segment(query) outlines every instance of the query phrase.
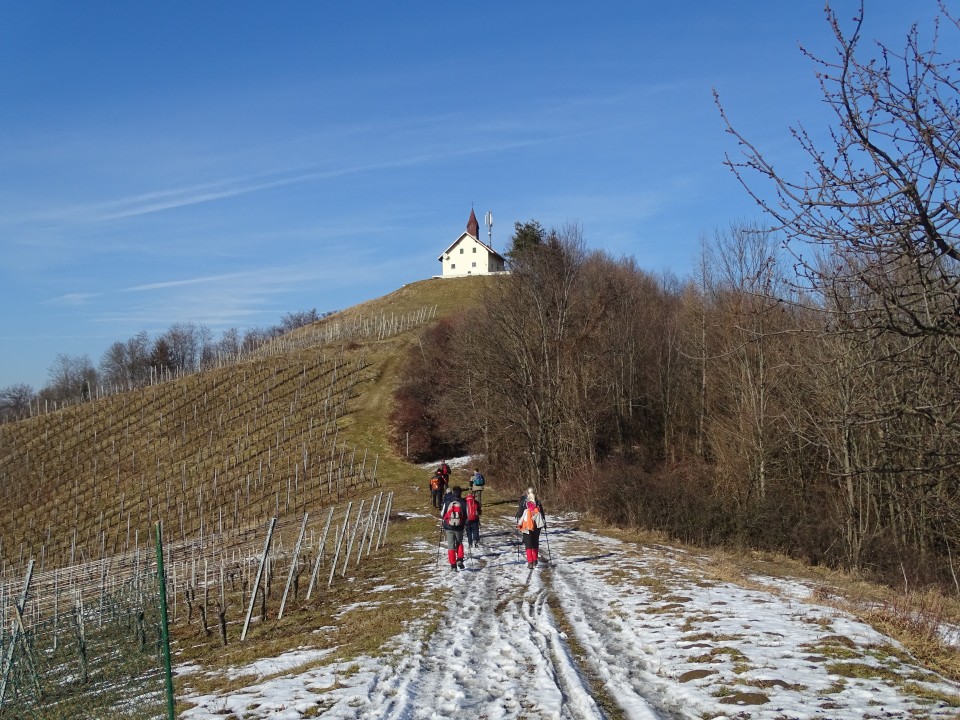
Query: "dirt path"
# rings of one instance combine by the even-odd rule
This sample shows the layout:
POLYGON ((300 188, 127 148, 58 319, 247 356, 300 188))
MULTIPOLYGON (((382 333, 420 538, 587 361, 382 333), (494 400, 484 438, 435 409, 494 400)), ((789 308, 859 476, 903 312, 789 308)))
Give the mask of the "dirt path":
MULTIPOLYGON (((502 519, 485 523, 483 546, 470 554, 463 572, 448 571, 444 556, 437 565, 438 581, 451 587, 449 607, 421 651, 397 668, 395 676, 382 678, 381 693, 393 696, 386 718, 418 720, 455 716, 461 713, 480 720, 507 718, 559 718, 565 720, 591 720, 607 717, 592 696, 591 688, 569 647, 548 602, 557 568, 542 567, 530 571, 519 557, 509 521, 502 519)), ((652 713, 632 717, 661 717, 652 713)))

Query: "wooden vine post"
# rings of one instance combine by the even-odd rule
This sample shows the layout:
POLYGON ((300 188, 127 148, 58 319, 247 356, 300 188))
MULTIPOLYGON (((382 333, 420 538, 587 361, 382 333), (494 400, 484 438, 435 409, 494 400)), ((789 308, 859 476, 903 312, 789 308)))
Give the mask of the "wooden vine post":
POLYGON ((304 538, 309 515, 309 513, 304 513, 303 519, 298 539, 291 559, 287 582, 285 588, 278 613, 277 620, 282 618, 289 592, 295 576, 299 555, 304 538))
POLYGON ((270 521, 263 551, 254 583, 251 589, 250 602, 244 623, 240 640, 244 641, 246 636, 251 618, 254 608, 257 594, 264 570, 265 565, 277 519, 274 516, 270 521))

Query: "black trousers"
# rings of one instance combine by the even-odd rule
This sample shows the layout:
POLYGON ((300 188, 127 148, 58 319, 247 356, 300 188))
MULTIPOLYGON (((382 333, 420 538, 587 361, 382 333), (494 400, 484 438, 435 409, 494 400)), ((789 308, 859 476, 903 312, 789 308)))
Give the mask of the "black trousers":
POLYGON ((539 549, 539 545, 541 529, 539 528, 534 528, 529 531, 522 534, 525 549, 539 549))

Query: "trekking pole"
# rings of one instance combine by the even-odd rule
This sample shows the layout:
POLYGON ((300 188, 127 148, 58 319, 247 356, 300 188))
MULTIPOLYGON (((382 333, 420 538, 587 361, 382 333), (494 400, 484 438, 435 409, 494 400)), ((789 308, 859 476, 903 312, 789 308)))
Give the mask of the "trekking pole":
POLYGON ((435 564, 438 565, 440 557, 443 538, 443 529, 441 524, 440 531, 440 537, 438 543, 438 547, 436 560, 435 564))
POLYGON ((546 524, 544 524, 544 537, 546 542, 549 559, 549 561, 552 565, 553 561, 552 550, 550 549, 549 536, 547 529, 546 524))

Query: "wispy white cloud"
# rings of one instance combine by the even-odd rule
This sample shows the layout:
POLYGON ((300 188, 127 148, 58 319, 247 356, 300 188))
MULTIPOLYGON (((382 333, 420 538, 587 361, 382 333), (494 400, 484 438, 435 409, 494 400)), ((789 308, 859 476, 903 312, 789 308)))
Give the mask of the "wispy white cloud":
POLYGON ((51 298, 43 303, 45 304, 56 305, 67 305, 76 306, 86 304, 92 299, 102 295, 102 293, 79 292, 69 293, 57 297, 51 298))
MULTIPOLYGON (((196 322, 218 330, 233 327, 247 327, 274 323, 293 307, 311 307, 320 302, 328 302, 345 287, 357 285, 352 269, 356 261, 355 252, 349 257, 329 257, 324 263, 266 267, 251 271, 170 279, 125 287, 104 295, 123 293, 143 299, 122 303, 110 302, 109 296, 92 318, 98 324, 119 328, 144 328, 156 330, 178 322, 196 322)), ((374 262, 365 266, 365 280, 381 275, 381 264, 374 262)), ((389 272, 396 276, 396 268, 390 268, 389 272)))
POLYGON ((118 292, 138 292, 167 289, 172 288, 193 285, 217 283, 224 281, 233 281, 247 277, 256 276, 256 273, 250 272, 243 272, 239 273, 232 273, 220 275, 213 275, 173 280, 162 281, 137 285, 119 289, 118 292))
MULTIPOLYGON (((336 154, 347 152, 349 159, 334 167, 322 168, 317 165, 281 170, 274 168, 260 172, 227 175, 221 179, 150 191, 97 202, 79 203, 46 210, 35 210, 26 216, 1 218, 2 223, 36 223, 64 225, 102 223, 219 201, 281 188, 355 175, 422 166, 474 155, 507 152, 522 148, 561 142, 608 131, 624 123, 611 118, 610 124, 599 127, 594 123, 583 126, 581 110, 635 102, 634 93, 619 93, 614 95, 576 98, 565 102, 545 103, 533 112, 542 120, 533 124, 537 132, 531 132, 530 112, 507 112, 495 117, 486 116, 478 120, 452 115, 421 118, 414 123, 389 125, 365 124, 360 132, 353 128, 351 141, 357 145, 348 147, 329 139, 311 148, 310 136, 278 143, 287 147, 286 154, 297 148, 314 155, 323 150, 336 154), (409 148, 419 146, 424 149, 396 157, 365 162, 357 160, 370 147, 386 147, 395 155, 397 146, 409 148), (464 138, 481 138, 466 143, 464 138)), ((249 150, 238 151, 237 156, 246 157, 244 164, 269 162, 267 148, 262 148, 251 157, 249 150)), ((238 157, 222 156, 214 162, 225 167, 236 166, 238 157)))

